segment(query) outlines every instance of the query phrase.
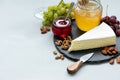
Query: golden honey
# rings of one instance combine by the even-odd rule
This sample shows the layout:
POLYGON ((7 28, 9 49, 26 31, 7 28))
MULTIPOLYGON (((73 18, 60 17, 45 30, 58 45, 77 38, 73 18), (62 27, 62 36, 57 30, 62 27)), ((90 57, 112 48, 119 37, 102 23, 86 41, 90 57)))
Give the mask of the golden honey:
POLYGON ((76 23, 79 29, 83 31, 88 31, 93 28, 97 26, 98 25, 99 25, 101 19, 102 13, 102 7, 100 3, 94 0, 95 1, 89 0, 89 2, 88 3, 84 5, 79 5, 81 4, 77 3, 74 10, 76 23))

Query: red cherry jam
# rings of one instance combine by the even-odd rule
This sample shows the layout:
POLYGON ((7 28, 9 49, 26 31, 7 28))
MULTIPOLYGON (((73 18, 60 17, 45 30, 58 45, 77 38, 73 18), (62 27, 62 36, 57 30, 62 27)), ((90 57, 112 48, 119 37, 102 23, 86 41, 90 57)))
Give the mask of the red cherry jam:
POLYGON ((70 19, 66 19, 66 21, 64 17, 59 17, 61 18, 55 18, 57 19, 53 20, 52 26, 52 30, 55 37, 60 38, 64 38, 70 35, 71 33, 72 25, 71 24, 71 20, 70 19))

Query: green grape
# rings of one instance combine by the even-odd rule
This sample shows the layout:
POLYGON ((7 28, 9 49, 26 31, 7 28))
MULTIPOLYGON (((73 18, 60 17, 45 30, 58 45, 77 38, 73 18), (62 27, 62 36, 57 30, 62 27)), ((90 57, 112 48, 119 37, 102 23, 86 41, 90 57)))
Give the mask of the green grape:
POLYGON ((47 26, 46 20, 42 21, 42 24, 45 26, 47 26))
POLYGON ((73 10, 70 14, 70 17, 73 18, 74 18, 74 14, 73 10))
POLYGON ((48 9, 48 11, 52 11, 53 10, 53 6, 49 6, 48 9))
POLYGON ((51 24, 51 23, 48 19, 46 22, 46 26, 50 26, 51 24))
POLYGON ((52 24, 52 22, 54 18, 54 17, 50 18, 49 19, 49 20, 52 24))
POLYGON ((46 20, 48 17, 45 15, 43 15, 43 18, 46 20))
POLYGON ((63 2, 59 5, 65 6, 65 3, 63 2))
POLYGON ((63 14, 67 11, 66 10, 63 6, 60 11, 62 15, 63 14))
POLYGON ((47 18, 49 13, 47 12, 49 11, 45 11, 44 13, 43 11, 43 18, 47 18))
POLYGON ((57 10, 57 13, 60 17, 61 15, 61 14, 60 10, 57 10))
POLYGON ((45 26, 50 26, 51 24, 52 23, 48 20, 45 20, 41 23, 45 26))
POLYGON ((70 7, 70 3, 66 3, 66 8, 69 8, 70 7))
POLYGON ((56 11, 58 9, 56 5, 54 7, 53 5, 53 10, 56 11))
POLYGON ((65 4, 63 1, 59 1, 61 2, 57 5, 60 6, 61 5, 62 6, 66 5, 65 4))
POLYGON ((53 14, 53 11, 48 11, 48 17, 51 18, 52 18, 53 14))
POLYGON ((43 15, 47 15, 48 13, 49 12, 45 11, 44 10, 43 15))
POLYGON ((58 7, 59 11, 62 7, 65 7, 63 5, 59 5, 58 7))
POLYGON ((70 9, 66 9, 66 13, 68 13, 68 10, 70 9))
POLYGON ((56 13, 54 13, 54 19, 58 17, 58 14, 56 13))

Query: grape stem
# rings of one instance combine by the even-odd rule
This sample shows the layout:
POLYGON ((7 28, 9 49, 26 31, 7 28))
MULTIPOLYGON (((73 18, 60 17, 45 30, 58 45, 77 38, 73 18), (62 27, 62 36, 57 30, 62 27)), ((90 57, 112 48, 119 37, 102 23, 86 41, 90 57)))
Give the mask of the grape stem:
POLYGON ((61 0, 57 6, 57 7, 63 2, 65 1, 61 0))

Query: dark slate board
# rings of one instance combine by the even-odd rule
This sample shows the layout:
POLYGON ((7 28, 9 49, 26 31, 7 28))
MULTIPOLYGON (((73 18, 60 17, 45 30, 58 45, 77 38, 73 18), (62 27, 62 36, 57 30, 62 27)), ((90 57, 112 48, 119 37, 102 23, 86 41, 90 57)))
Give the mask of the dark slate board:
MULTIPOLYGON (((92 52, 94 52, 94 54, 92 58, 91 58, 87 61, 85 62, 88 63, 92 64, 95 63, 100 63, 105 62, 109 60, 118 56, 119 54, 120 56, 120 37, 117 37, 117 44, 115 46, 118 50, 118 54, 114 55, 110 56, 112 55, 105 55, 101 54, 101 51, 103 48, 90 49, 88 50, 74 51, 70 52, 66 50, 63 50, 59 47, 61 46, 57 46, 55 45, 57 49, 60 53, 62 53, 68 58, 71 60, 75 61, 79 60, 80 57, 86 54, 88 54, 92 52)), ((75 21, 72 21, 72 34, 71 32, 72 39, 73 39, 83 34, 84 32, 79 30, 77 27, 77 24, 76 26, 75 21)), ((54 42, 57 40, 54 36, 54 42)), ((85 45, 87 45, 86 43, 85 45)))

